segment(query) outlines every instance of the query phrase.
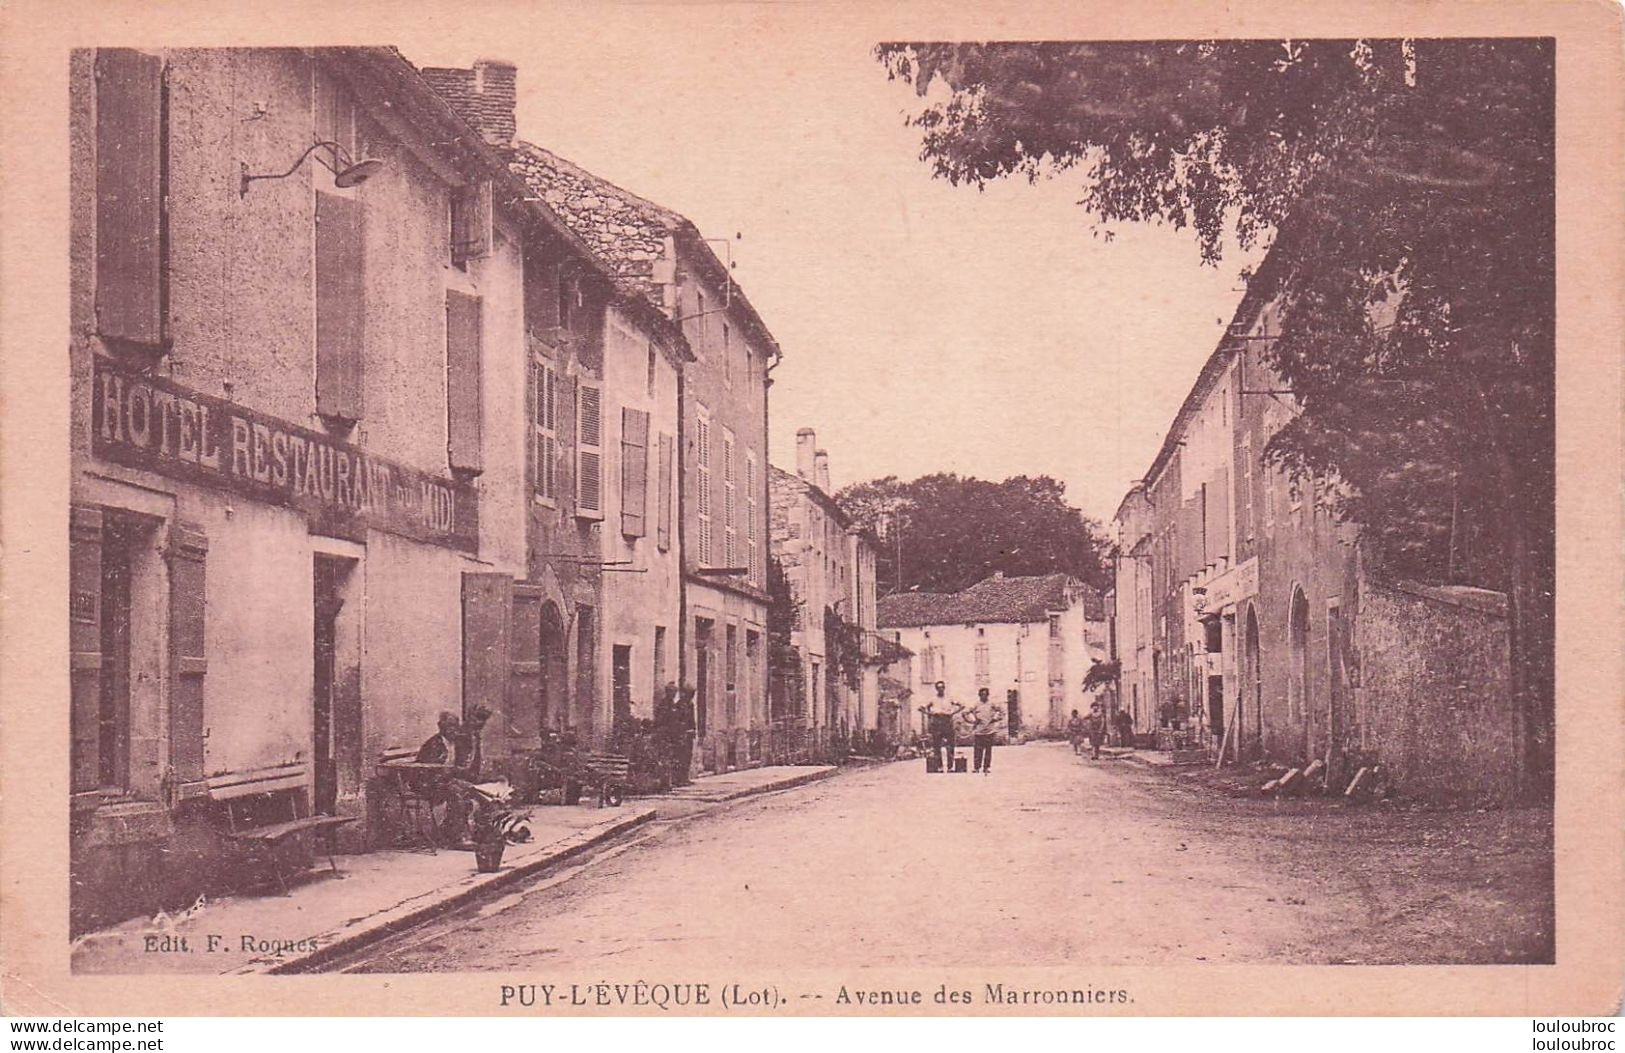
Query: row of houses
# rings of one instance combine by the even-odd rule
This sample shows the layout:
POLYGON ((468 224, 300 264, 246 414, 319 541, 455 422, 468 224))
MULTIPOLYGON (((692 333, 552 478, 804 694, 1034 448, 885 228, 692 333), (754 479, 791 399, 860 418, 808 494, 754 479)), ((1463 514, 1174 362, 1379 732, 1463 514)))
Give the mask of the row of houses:
MULTIPOLYGON (((716 251, 694 224, 517 137, 515 66, 486 60, 468 69, 418 69, 392 48, 80 50, 71 55, 71 563, 73 899, 76 924, 203 890, 221 798, 247 788, 297 796, 313 812, 355 817, 348 848, 366 848, 377 834, 379 757, 423 741, 442 712, 490 711, 481 746, 490 768, 516 764, 558 733, 601 746, 630 722, 650 719, 664 684, 692 686, 696 770, 759 764, 770 752, 774 725, 873 721, 872 692, 829 706, 770 704, 767 627, 769 544, 768 390, 782 350, 716 251)), ((873 620, 873 560, 842 541, 848 621, 873 620)))
POLYGON ((1145 475, 1124 496, 1113 519, 1117 545, 1111 636, 1119 673, 1119 704, 1132 715, 1138 733, 1166 747, 1224 749, 1227 756, 1303 765, 1320 758, 1337 788, 1360 766, 1379 765, 1402 790, 1438 797, 1506 798, 1518 783, 1518 725, 1509 691, 1509 642, 1505 595, 1483 589, 1394 579, 1366 556, 1357 525, 1334 516, 1327 482, 1294 478, 1265 457, 1270 438, 1301 409, 1269 364, 1268 351, 1278 333, 1283 293, 1265 297, 1274 261, 1266 260, 1217 347, 1210 354, 1145 475))

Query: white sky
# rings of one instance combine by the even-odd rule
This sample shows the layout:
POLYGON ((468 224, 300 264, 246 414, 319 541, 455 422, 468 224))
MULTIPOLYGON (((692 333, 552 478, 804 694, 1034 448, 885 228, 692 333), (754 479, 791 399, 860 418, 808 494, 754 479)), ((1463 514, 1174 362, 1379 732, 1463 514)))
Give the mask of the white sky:
POLYGON ((1215 269, 1201 266, 1192 235, 1148 226, 1120 226, 1110 244, 1093 236, 1075 184, 1002 182, 982 192, 933 179, 919 157, 919 135, 902 121, 918 104, 910 87, 890 81, 868 50, 875 41, 791 8, 702 6, 539 11, 498 23, 473 19, 401 27, 397 45, 416 64, 468 66, 480 56, 503 57, 519 65, 519 134, 628 189, 688 216, 709 237, 744 236, 733 245, 737 278, 787 354, 774 376, 770 408, 772 461, 793 467, 795 430, 815 427, 837 486, 889 473, 907 478, 942 469, 998 480, 1013 474, 1050 474, 1066 482, 1070 501, 1107 522, 1128 484, 1147 468, 1167 425, 1240 299, 1240 256, 1215 269))

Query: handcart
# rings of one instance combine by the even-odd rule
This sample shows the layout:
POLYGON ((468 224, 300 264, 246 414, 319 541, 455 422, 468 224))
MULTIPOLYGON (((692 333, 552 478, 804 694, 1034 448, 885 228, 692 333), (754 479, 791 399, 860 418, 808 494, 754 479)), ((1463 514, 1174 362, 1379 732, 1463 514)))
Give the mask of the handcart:
POLYGON ((568 744, 557 743, 533 756, 533 763, 542 771, 562 780, 564 787, 564 803, 576 803, 581 786, 596 791, 599 806, 619 807, 624 801, 630 776, 630 758, 623 754, 587 751, 568 744))

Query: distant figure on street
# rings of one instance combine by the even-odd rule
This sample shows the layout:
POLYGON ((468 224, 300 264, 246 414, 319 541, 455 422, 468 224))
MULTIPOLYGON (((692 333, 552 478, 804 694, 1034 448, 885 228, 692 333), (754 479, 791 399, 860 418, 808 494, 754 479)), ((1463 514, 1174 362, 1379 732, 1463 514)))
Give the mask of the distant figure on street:
POLYGON ((973 771, 990 774, 992 751, 1003 715, 1002 710, 990 703, 989 688, 981 688, 978 692, 978 703, 971 714, 973 730, 973 771))
POLYGON ((1080 754, 1087 732, 1087 726, 1084 718, 1080 716, 1079 711, 1074 708, 1067 725, 1067 734, 1075 754, 1080 754))
POLYGON ((1132 715, 1125 710, 1119 710, 1115 717, 1119 738, 1119 744, 1126 748, 1134 748, 1134 723, 1132 715))
POLYGON ((945 682, 937 681, 934 686, 936 696, 919 710, 925 716, 931 751, 941 771, 945 773, 951 772, 957 746, 956 717, 964 708, 961 704, 947 700, 945 693, 945 682))
POLYGON ((1099 702, 1092 703, 1090 715, 1087 720, 1087 732, 1091 748, 1091 759, 1100 759, 1100 749, 1105 739, 1107 728, 1107 719, 1099 702))

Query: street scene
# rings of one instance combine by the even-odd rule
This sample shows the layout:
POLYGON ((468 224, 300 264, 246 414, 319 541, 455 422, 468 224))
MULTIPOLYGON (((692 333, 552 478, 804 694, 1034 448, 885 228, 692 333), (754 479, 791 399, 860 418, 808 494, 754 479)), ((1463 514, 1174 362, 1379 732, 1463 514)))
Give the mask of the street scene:
POLYGON ((1537 964, 1553 962, 1555 471, 1554 42, 1519 38, 1006 43, 876 42, 793 61, 718 38, 694 44, 730 72, 716 82, 663 70, 663 52, 488 57, 393 47, 81 48, 71 54, 69 669, 71 677, 69 937, 77 974, 220 974, 618 971, 737 960, 771 967, 1278 964, 1537 964), (623 104, 631 64, 682 120, 655 122, 623 104))
POLYGON ((1443 960, 1419 951, 1429 940, 1450 947, 1451 963, 1499 964, 1549 954, 1551 906, 1523 894, 1550 861, 1536 846, 1547 835, 1538 813, 1474 814, 1465 827, 1430 816, 1381 816, 1297 805, 1287 810, 1212 796, 1125 762, 1092 764, 1057 744, 996 750, 996 773, 987 780, 921 779, 915 765, 879 765, 651 830, 571 873, 458 912, 326 966, 336 971, 384 973, 442 970, 667 970, 688 961, 773 960, 834 969, 858 959, 876 966, 911 965, 926 946, 937 967, 1295 961, 1313 964, 1393 964, 1443 960), (819 900, 819 925, 808 927, 801 903, 808 887, 833 891, 819 900), (707 885, 674 911, 667 889, 707 885), (860 821, 874 840, 850 836, 860 821), (1428 867, 1405 862, 1425 851, 1428 867))

